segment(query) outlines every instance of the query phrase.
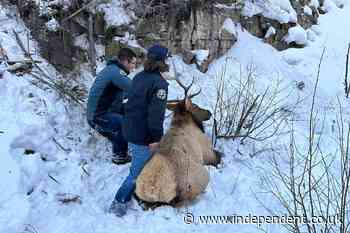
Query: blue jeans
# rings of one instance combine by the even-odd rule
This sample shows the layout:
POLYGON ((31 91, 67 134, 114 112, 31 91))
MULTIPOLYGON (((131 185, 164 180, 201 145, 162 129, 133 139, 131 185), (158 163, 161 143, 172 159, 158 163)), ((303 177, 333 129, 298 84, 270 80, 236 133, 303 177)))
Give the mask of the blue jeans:
POLYGON ((151 157, 152 157, 152 154, 148 146, 129 143, 129 147, 131 151, 132 158, 130 170, 128 175, 117 192, 116 197, 115 195, 115 200, 122 203, 125 203, 131 200, 132 195, 135 189, 136 184, 136 180, 138 176, 141 172, 143 168, 151 157))
POLYGON ((112 142, 113 147, 113 153, 116 154, 126 155, 127 153, 128 147, 127 142, 124 138, 122 134, 122 132, 123 116, 119 114, 115 113, 107 113, 103 115, 96 118, 94 127, 92 126, 95 130, 112 142))

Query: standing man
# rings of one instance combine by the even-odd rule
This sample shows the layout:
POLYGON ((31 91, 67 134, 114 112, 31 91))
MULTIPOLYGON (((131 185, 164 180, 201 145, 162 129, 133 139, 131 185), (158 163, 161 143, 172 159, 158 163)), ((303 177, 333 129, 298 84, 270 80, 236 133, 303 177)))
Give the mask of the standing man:
POLYGON ((128 148, 127 143, 122 134, 122 129, 124 110, 124 104, 128 99, 124 99, 131 86, 131 80, 126 76, 136 68, 136 54, 131 49, 123 48, 118 52, 118 59, 112 59, 107 62, 107 66, 98 74, 90 90, 87 105, 87 120, 90 126, 102 135, 111 141, 113 146, 113 157, 112 161, 117 164, 124 164, 131 161, 131 157, 127 154, 128 148))
POLYGON ((129 174, 119 189, 111 206, 110 211, 119 217, 124 216, 127 210, 127 204, 130 200, 135 188, 136 179, 147 162, 158 148, 160 139, 163 135, 163 123, 165 115, 168 89, 168 82, 162 77, 161 73, 169 71, 169 67, 166 63, 166 60, 169 55, 169 50, 159 45, 155 45, 148 50, 147 59, 144 64, 144 70, 135 76, 132 82, 132 87, 128 96, 128 102, 125 108, 125 121, 123 127, 123 132, 128 143, 132 154, 132 161, 129 174))

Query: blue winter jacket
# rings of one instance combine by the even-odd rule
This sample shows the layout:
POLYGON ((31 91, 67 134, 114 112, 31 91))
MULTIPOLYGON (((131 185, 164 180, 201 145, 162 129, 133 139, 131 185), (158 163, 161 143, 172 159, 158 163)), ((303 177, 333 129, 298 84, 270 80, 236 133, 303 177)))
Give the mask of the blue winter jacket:
POLYGON ((142 71, 134 77, 130 91, 128 95, 128 101, 125 107, 125 113, 123 127, 123 134, 126 140, 129 142, 140 145, 147 145, 155 142, 159 142, 163 134, 163 123, 165 114, 168 90, 168 84, 166 80, 162 78, 159 72, 150 72, 142 71))
POLYGON ((106 67, 100 72, 98 74, 90 90, 88 99, 87 108, 87 119, 90 125, 94 125, 96 118, 106 113, 111 112, 123 114, 123 100, 127 93, 130 89, 131 85, 131 80, 126 76, 128 72, 126 68, 116 60, 111 60, 107 62, 106 67))

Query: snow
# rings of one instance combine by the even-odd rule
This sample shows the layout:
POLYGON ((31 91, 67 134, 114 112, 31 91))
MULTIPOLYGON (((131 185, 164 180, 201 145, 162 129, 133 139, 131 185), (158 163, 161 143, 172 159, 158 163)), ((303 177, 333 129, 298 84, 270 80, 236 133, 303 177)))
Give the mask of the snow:
POLYGON ((294 42, 299 45, 303 45, 307 44, 307 33, 304 28, 303 28, 299 25, 292 27, 288 29, 288 34, 282 39, 285 41, 289 44, 292 42, 294 42))
POLYGON ((74 45, 83 49, 88 50, 89 48, 89 42, 86 34, 82 34, 80 35, 75 37, 74 40, 74 45))
POLYGON ((124 36, 122 37, 115 36, 113 39, 113 40, 122 42, 122 43, 131 47, 143 49, 141 50, 145 50, 143 51, 146 52, 146 50, 140 46, 136 39, 135 40, 135 35, 130 34, 129 32, 126 32, 124 36))
POLYGON ((232 34, 235 36, 236 36, 238 32, 237 31, 238 27, 237 26, 232 20, 233 19, 228 18, 226 20, 225 18, 224 24, 223 22, 222 29, 223 29, 232 34))
POLYGON ((319 1, 317 0, 311 0, 309 4, 311 6, 315 7, 317 9, 319 6, 319 1))
POLYGON ((49 16, 53 15, 54 11, 53 10, 49 5, 49 2, 44 0, 45 1, 41 0, 35 0, 35 2, 39 8, 39 15, 42 16, 49 16))
MULTIPOLYGON (((17 128, 13 117, 8 115, 2 114, 0 118, 0 129, 3 133, 0 134, 1 145, 0 152, 0 175, 1 179, 0 186, 1 193, 0 198, 0 226, 12 226, 15 228, 25 219, 28 206, 25 195, 16 193, 18 188, 18 184, 20 179, 20 169, 16 161, 9 156, 9 150, 11 142, 16 135, 17 128)), ((1 112, 6 112, 9 106, 5 103, 3 101, 0 108, 1 112)), ((3 84, 4 80, 1 80, 2 82, 0 89, 1 94, 8 94, 5 91, 6 86, 3 84)), ((6 72, 4 75, 4 79, 7 79, 10 75, 6 72)), ((2 99, 6 97, 1 95, 2 99)))
POLYGON ((310 41, 314 42, 317 38, 317 34, 314 30, 310 29, 308 29, 306 30, 307 36, 307 40, 310 41))
POLYGON ((338 10, 336 9, 341 8, 348 4, 349 4, 349 0, 325 0, 323 4, 322 8, 325 12, 329 12, 333 10, 338 10))
MULTIPOLYGON (((333 2, 337 5, 336 6, 340 7, 340 8, 344 6, 344 5, 349 3, 349 0, 330 0, 333 2)), ((325 0, 325 2, 329 1, 329 0, 325 0)))
POLYGON ((197 62, 198 60, 198 64, 200 64, 206 60, 207 60, 207 59, 209 55, 209 50, 192 50, 194 51, 190 51, 195 55, 197 62))
POLYGON ((335 2, 331 0, 325 0, 323 4, 322 8, 325 12, 329 12, 337 8, 337 6, 335 2))
POLYGON ((55 18, 53 18, 47 22, 46 25, 46 26, 49 31, 57 31, 60 26, 58 22, 55 18))
POLYGON ((55 6, 55 5, 59 6, 63 6, 64 9, 66 9, 70 7, 72 5, 73 1, 69 0, 50 0, 48 4, 50 5, 48 6, 55 6))
POLYGON ((266 17, 272 19, 274 19, 282 23, 294 22, 295 24, 297 21, 297 15, 291 4, 289 0, 267 0, 269 1, 261 0, 256 1, 254 0, 246 0, 245 3, 243 11, 243 15, 250 17, 254 15, 261 14, 266 17))
POLYGON ((39 7, 39 11, 41 16, 52 16, 54 15, 56 11, 54 6, 60 6, 64 9, 62 10, 66 10, 72 5, 73 1, 69 0, 34 0, 34 3, 39 7))
POLYGON ((344 20, 350 12, 349 5, 348 5, 343 9, 336 8, 334 11, 319 18, 319 25, 315 25, 311 28, 317 38, 314 42, 310 43, 303 50, 296 50, 292 49, 282 52, 283 56, 289 56, 293 54, 298 54, 300 57, 300 61, 295 69, 299 70, 306 76, 311 77, 314 71, 308 68, 310 67, 316 67, 319 62, 323 48, 325 48, 326 52, 324 58, 324 64, 326 64, 321 73, 320 80, 320 85, 324 91, 325 91, 331 96, 335 96, 343 92, 343 88, 342 81, 344 76, 345 66, 345 60, 346 52, 349 41, 349 32, 343 29, 350 27, 350 20, 344 20))
POLYGON ((119 26, 124 24, 128 25, 131 21, 132 20, 132 16, 128 15, 123 6, 124 5, 124 1, 118 0, 111 0, 106 3, 100 4, 98 5, 97 10, 100 11, 104 13, 104 19, 108 26, 119 26))
POLYGON ((268 38, 276 34, 276 29, 272 26, 270 26, 265 35, 264 38, 268 38))
MULTIPOLYGON (((281 205, 268 193, 260 178, 272 170, 269 161, 274 150, 280 152, 281 166, 286 166, 286 151, 282 149, 289 141, 289 134, 277 136, 263 142, 248 141, 244 143, 225 141, 219 141, 218 148, 226 154, 221 168, 208 167, 211 179, 207 190, 193 202, 179 209, 166 206, 144 212, 134 199, 126 217, 118 218, 106 212, 117 189, 128 172, 129 165, 115 166, 109 160, 111 144, 88 128, 85 120, 84 109, 66 104, 54 91, 40 89, 30 83, 31 75, 17 76, 6 72, 0 82, 0 144, 0 232, 15 233, 21 232, 74 233, 161 232, 236 232, 249 233, 262 231, 256 225, 206 224, 184 224, 185 213, 190 212, 195 216, 244 214, 269 215, 262 203, 275 210, 282 210, 281 205), (80 201, 64 204, 60 202, 60 198, 79 196, 80 201), (33 150, 34 154, 24 154, 26 149, 33 150)), ((307 122, 311 96, 322 51, 326 48, 321 70, 316 106, 325 117, 321 147, 326 155, 336 155, 334 124, 336 118, 334 105, 338 96, 342 101, 346 50, 349 42, 350 32, 344 29, 350 28, 350 6, 346 3, 343 9, 335 7, 327 14, 319 16, 319 24, 304 32, 298 27, 292 29, 289 36, 290 40, 307 42, 303 49, 290 49, 280 52, 249 33, 231 20, 225 20, 224 28, 237 36, 237 42, 224 56, 214 61, 206 74, 199 73, 195 67, 184 64, 177 55, 172 58, 183 81, 189 83, 194 75, 197 81, 194 88, 200 88, 204 91, 193 100, 198 105, 212 110, 215 103, 217 78, 223 75, 226 80, 239 80, 252 71, 254 79, 254 92, 262 94, 267 87, 274 88, 277 82, 284 91, 278 96, 281 101, 275 105, 292 106, 300 99, 306 99, 293 110, 296 119, 294 127, 297 143, 301 150, 305 149, 308 129, 307 122), (302 92, 296 88, 295 84, 301 81, 306 84, 302 92)), ((12 60, 21 60, 24 56, 10 31, 14 28, 18 31, 22 39, 26 42, 27 30, 21 21, 17 21, 14 13, 0 8, 0 42, 12 60)), ((257 11, 288 22, 294 17, 287 1, 274 2, 276 9, 280 9, 281 15, 277 16, 267 12, 267 8, 251 3, 257 11)), ((30 44, 31 52, 36 59, 43 61, 42 65, 52 77, 56 77, 56 71, 36 53, 37 45, 31 39, 30 44)), ((169 99, 182 98, 183 92, 174 81, 169 81, 169 99)), ((287 232, 281 225, 262 225, 264 232, 287 232)), ((88 87, 93 80, 85 70, 81 75, 88 87)), ((120 1, 115 1, 115 6, 106 4, 105 7, 121 7, 120 1)), ((209 135, 212 122, 206 123, 209 135)), ((77 44, 82 44, 83 38, 77 38, 77 44)), ((119 19, 113 19, 118 23, 125 21, 119 19)), ((322 130, 318 128, 316 133, 320 135, 322 130)), ((169 125, 168 117, 165 124, 169 125)), ((103 64, 98 64, 100 70, 103 64)))
POLYGON ((312 16, 313 14, 312 15, 312 10, 309 6, 305 5, 303 8, 304 13, 307 15, 312 16))
POLYGON ((239 9, 240 5, 239 6, 239 1, 238 3, 226 4, 222 4, 218 3, 213 6, 220 9, 239 9))

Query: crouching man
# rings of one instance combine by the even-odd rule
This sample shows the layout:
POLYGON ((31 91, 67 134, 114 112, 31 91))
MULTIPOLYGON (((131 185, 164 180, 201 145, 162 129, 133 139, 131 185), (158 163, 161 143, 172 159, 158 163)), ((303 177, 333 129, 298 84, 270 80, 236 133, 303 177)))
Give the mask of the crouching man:
POLYGON ((123 48, 118 52, 118 59, 112 59, 108 61, 106 67, 100 72, 98 74, 90 90, 87 105, 87 120, 90 126, 112 142, 113 150, 113 157, 112 161, 117 164, 123 164, 131 161, 131 157, 127 154, 128 148, 127 143, 122 134, 122 130, 124 110, 124 105, 126 93, 130 90, 131 84, 131 80, 126 76, 136 68, 136 54, 131 49, 123 48))
POLYGON ((126 139, 129 143, 130 150, 132 155, 132 160, 129 174, 120 187, 110 208, 110 212, 119 217, 126 215, 128 202, 130 201, 135 188, 136 180, 145 165, 152 155, 157 149, 161 138, 163 135, 163 123, 165 115, 168 89, 168 82, 162 77, 161 73, 169 70, 169 66, 165 62, 169 54, 168 49, 158 45, 155 45, 148 50, 147 58, 144 64, 144 70, 135 76, 132 82, 132 87, 128 96, 128 101, 125 108, 125 121, 123 127, 123 132, 126 139))

